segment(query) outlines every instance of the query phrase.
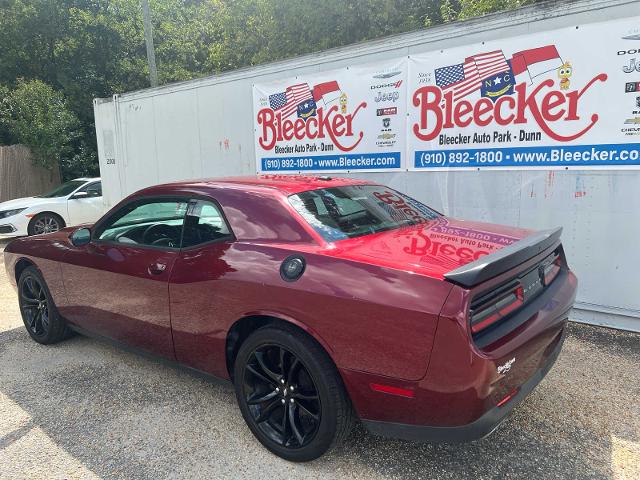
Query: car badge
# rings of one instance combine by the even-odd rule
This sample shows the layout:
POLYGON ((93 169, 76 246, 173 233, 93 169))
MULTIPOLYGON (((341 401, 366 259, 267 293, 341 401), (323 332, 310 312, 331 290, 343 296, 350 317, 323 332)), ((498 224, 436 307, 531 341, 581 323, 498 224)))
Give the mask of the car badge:
POLYGON ((503 375, 504 375, 509 372, 511 368, 515 362, 515 357, 513 357, 513 358, 509 360, 502 365, 498 366, 497 369, 498 374, 503 375))

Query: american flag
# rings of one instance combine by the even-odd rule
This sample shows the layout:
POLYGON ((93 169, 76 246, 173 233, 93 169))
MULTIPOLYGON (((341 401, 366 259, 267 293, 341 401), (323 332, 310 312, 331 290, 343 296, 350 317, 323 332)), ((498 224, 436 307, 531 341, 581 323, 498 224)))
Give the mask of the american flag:
POLYGON ((384 210, 394 221, 401 223, 407 220, 406 214, 390 205, 386 203, 382 202, 377 202, 378 206, 384 210))
POLYGON ((302 83, 288 87, 285 92, 273 94, 269 96, 269 103, 271 108, 275 111, 281 111, 283 119, 287 117, 296 111, 299 104, 305 101, 313 98, 308 83, 302 83))
POLYGON ((440 68, 435 70, 436 84, 442 88, 444 94, 453 90, 454 100, 457 100, 466 96, 480 88, 482 81, 498 73, 508 71, 510 67, 506 60, 502 51, 494 51, 466 58, 464 64, 458 64, 440 68))

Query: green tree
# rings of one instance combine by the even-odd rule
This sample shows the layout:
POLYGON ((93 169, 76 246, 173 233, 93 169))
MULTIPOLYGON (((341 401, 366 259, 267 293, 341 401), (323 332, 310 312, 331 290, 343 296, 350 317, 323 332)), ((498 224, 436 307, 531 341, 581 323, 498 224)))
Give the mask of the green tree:
POLYGON ((13 136, 9 129, 8 122, 4 121, 3 120, 2 112, 4 108, 3 106, 7 100, 6 100, 10 94, 10 89, 6 86, 0 84, 0 145, 10 145, 16 143, 16 141, 13 136))
POLYGON ((536 0, 444 0, 440 8, 443 21, 447 22, 457 20, 462 20, 480 16, 499 11, 514 9, 520 7, 535 3, 536 0))
POLYGON ((60 165, 64 159, 73 155, 73 144, 78 136, 79 121, 75 115, 70 111, 62 94, 40 80, 19 81, 15 90, 3 89, 3 96, 0 100, 0 121, 3 131, 15 142, 29 146, 33 154, 34 163, 50 170, 60 165))
MULTIPOLYGON (((524 5, 536 0, 324 0, 320 2, 316 0, 150 0, 160 84, 195 78, 332 48, 524 5)), ((78 120, 80 126, 71 133, 70 150, 62 158, 64 176, 97 172, 92 99, 148 87, 148 73, 140 0, 0 0, 0 85, 16 90, 20 79, 41 81, 64 94, 66 107, 78 120)), ((0 141, 8 141, 10 133, 0 129, 0 141)))

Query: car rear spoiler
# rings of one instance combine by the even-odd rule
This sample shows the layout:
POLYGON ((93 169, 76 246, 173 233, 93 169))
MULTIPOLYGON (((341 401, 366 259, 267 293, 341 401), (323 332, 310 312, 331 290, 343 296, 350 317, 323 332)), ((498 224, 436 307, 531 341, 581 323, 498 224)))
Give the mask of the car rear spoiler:
POLYGON ((540 253, 558 242, 562 232, 562 227, 537 232, 495 252, 481 257, 477 260, 462 266, 445 274, 446 279, 461 286, 469 288, 511 269, 540 253))

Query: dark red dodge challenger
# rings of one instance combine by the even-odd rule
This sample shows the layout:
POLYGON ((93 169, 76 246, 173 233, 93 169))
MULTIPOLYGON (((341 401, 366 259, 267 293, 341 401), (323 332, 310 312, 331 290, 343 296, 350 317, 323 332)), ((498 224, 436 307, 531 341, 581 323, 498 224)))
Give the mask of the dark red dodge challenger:
POLYGON ((5 250, 5 265, 18 290, 21 313, 32 339, 46 345, 62 340, 72 331, 105 337, 233 382, 241 411, 251 431, 269 450, 288 460, 307 461, 318 457, 347 434, 356 415, 372 433, 407 439, 450 442, 477 439, 490 433, 548 372, 562 347, 567 316, 575 298, 576 278, 568 268, 560 239, 561 228, 539 232, 449 218, 387 186, 341 178, 272 175, 183 182, 150 187, 127 197, 90 228, 67 228, 56 233, 15 240, 5 250))

